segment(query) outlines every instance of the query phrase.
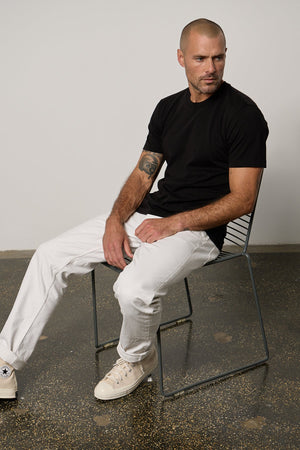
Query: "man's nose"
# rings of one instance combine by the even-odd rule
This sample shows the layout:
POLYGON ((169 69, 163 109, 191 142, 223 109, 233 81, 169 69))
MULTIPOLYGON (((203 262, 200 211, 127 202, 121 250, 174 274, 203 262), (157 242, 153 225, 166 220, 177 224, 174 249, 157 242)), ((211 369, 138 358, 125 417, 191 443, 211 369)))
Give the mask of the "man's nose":
POLYGON ((215 65, 213 59, 208 59, 207 63, 206 72, 209 73, 214 73, 216 70, 215 65))

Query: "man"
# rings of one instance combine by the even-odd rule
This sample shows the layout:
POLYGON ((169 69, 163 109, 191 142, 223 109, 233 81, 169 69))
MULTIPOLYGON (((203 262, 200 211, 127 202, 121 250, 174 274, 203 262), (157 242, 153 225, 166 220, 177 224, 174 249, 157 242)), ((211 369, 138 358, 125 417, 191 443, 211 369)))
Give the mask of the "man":
POLYGON ((161 298, 166 294, 170 284, 179 281, 217 256, 222 246, 227 222, 251 211, 255 202, 262 169, 265 165, 265 144, 268 133, 267 125, 261 113, 253 101, 223 81, 226 52, 225 36, 220 26, 206 19, 199 19, 187 25, 182 32, 178 54, 178 62, 185 70, 189 88, 160 101, 151 118, 147 140, 137 164, 122 189, 108 217, 100 216, 40 246, 30 263, 14 306, 0 336, 0 398, 15 398, 17 389, 15 370, 23 366, 30 356, 45 324, 67 285, 68 275, 72 273, 84 274, 92 270, 97 263, 104 261, 123 269, 114 286, 114 293, 119 302, 123 318, 118 351, 120 357, 112 369, 95 387, 95 397, 105 400, 121 397, 133 391, 157 365, 155 338, 160 321, 161 298), (164 161, 168 163, 164 177, 159 181, 157 192, 149 193, 155 179, 164 161), (125 264, 124 253, 133 259, 129 265, 125 264))

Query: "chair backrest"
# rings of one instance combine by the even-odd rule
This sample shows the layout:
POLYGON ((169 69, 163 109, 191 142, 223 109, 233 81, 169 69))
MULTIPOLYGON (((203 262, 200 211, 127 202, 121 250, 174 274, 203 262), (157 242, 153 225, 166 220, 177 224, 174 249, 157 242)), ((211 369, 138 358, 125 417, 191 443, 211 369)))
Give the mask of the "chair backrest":
POLYGON ((255 212, 257 201, 262 179, 262 174, 261 176, 256 199, 253 210, 251 213, 242 216, 232 221, 227 224, 227 228, 226 235, 224 241, 224 246, 228 245, 233 248, 234 252, 238 251, 244 253, 246 253, 248 246, 255 212))
POLYGON ((249 214, 242 216, 239 218, 232 221, 227 224, 227 228, 226 235, 224 241, 224 246, 229 245, 231 250, 234 245, 233 251, 237 251, 237 248, 241 252, 246 252, 248 245, 253 221, 254 213, 254 209, 253 212, 249 214))

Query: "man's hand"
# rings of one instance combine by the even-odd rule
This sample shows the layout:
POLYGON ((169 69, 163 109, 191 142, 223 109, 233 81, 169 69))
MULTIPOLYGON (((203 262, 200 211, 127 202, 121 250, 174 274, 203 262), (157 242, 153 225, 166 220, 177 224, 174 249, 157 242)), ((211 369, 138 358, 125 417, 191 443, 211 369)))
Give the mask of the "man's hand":
POLYGON ((127 264, 124 259, 123 250, 125 250, 125 252, 130 258, 134 257, 130 247, 128 235, 126 233, 124 227, 118 220, 113 218, 109 218, 106 223, 105 232, 103 238, 103 248, 106 261, 110 264, 123 270, 127 264))
POLYGON ((155 219, 147 219, 142 222, 137 228, 135 232, 136 236, 143 242, 152 243, 159 240, 169 236, 173 235, 179 231, 181 231, 179 216, 174 215, 167 218, 155 219))

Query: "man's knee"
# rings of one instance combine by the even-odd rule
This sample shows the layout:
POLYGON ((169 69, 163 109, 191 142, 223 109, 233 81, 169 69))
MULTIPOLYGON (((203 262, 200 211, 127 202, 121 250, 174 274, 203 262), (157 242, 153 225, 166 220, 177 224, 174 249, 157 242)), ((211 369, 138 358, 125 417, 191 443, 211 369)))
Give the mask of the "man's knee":
POLYGON ((126 276, 125 272, 122 272, 115 283, 113 287, 115 296, 119 303, 122 313, 129 314, 134 314, 138 311, 145 313, 152 313, 158 311, 158 303, 156 300, 156 294, 155 290, 151 289, 144 280, 138 279, 132 281, 131 277, 126 276))

